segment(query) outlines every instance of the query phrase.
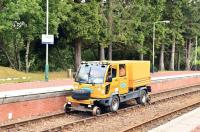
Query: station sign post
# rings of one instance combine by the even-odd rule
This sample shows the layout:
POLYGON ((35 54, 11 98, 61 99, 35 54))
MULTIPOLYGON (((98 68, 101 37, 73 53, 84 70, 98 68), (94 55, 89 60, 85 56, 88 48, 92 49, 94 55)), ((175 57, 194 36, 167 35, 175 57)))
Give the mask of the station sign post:
POLYGON ((54 35, 50 35, 42 34, 42 44, 46 44, 46 57, 45 72, 45 81, 48 81, 49 79, 49 71, 48 56, 48 45, 50 44, 54 44, 54 35))

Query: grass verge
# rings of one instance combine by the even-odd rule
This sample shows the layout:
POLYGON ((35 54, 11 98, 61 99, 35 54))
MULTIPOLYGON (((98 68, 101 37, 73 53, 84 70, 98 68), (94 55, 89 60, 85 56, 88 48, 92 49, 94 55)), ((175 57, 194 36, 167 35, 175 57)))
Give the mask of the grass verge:
MULTIPOLYGON (((26 82, 39 81, 43 81, 44 79, 44 72, 28 73, 18 71, 11 68, 5 67, 1 67, 0 65, 0 84, 5 83, 15 83, 26 82)), ((66 71, 63 71, 59 72, 50 72, 49 75, 49 80, 66 79, 68 78, 68 72, 66 71)))

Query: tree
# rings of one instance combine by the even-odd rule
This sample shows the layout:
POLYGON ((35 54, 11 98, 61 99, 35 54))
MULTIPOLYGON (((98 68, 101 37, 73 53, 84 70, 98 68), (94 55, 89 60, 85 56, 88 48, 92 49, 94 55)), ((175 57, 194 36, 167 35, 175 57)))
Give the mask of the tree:
POLYGON ((180 1, 167 0, 166 3, 165 11, 164 16, 165 19, 170 20, 170 24, 168 25, 169 29, 169 33, 171 38, 169 42, 169 43, 173 43, 171 45, 171 50, 170 65, 169 69, 172 70, 174 70, 175 64, 175 54, 176 44, 180 43, 181 45, 183 41, 183 37, 181 36, 182 30, 181 28, 182 24, 183 15, 181 10, 182 4, 182 2, 180 1))
MULTIPOLYGON (((32 54, 30 60, 30 50, 31 44, 35 39, 39 39, 41 38, 41 34, 45 32, 45 1, 41 0, 12 0, 4 4, 6 9, 1 13, 1 19, 5 20, 3 24, 4 27, 3 32, 5 33, 9 33, 5 36, 10 36, 9 32, 13 33, 11 37, 14 45, 15 56, 16 60, 16 64, 18 65, 18 69, 21 70, 21 66, 20 51, 25 49, 25 66, 26 72, 29 72, 29 69, 32 63, 34 63, 35 59, 34 55, 32 54), (23 43, 25 45, 20 47, 22 48, 20 49, 19 49, 19 43, 23 43)), ((67 18, 66 15, 68 12, 70 8, 70 6, 67 1, 64 1, 52 0, 50 5, 50 33, 55 34, 57 34, 58 25, 64 20, 67 18)))
POLYGON ((184 0, 182 8, 182 12, 184 17, 183 20, 183 35, 185 39, 186 55, 186 64, 185 68, 186 70, 190 70, 191 68, 191 55, 192 51, 191 51, 194 41, 195 43, 195 38, 198 33, 199 35, 200 29, 200 23, 199 25, 200 20, 200 16, 199 12, 200 8, 200 2, 197 0, 192 0, 190 1, 184 0))
POLYGON ((94 41, 94 40, 98 40, 99 36, 100 26, 99 5, 98 1, 94 1, 88 2, 86 0, 86 3, 72 2, 72 7, 71 11, 69 15, 69 19, 64 23, 63 28, 65 28, 65 33, 70 41, 72 42, 75 50, 75 69, 77 70, 81 62, 81 48, 83 43, 90 43, 94 41))

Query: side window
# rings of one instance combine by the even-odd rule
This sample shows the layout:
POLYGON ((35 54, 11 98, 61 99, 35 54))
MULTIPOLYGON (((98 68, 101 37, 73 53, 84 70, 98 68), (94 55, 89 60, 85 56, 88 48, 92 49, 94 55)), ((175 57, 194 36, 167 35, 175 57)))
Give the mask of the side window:
POLYGON ((119 76, 122 77, 126 76, 126 68, 125 64, 119 64, 119 76))
POLYGON ((106 76, 106 82, 113 82, 111 80, 113 79, 111 78, 116 78, 116 74, 117 72, 116 67, 114 67, 110 66, 108 70, 108 72, 106 76))
POLYGON ((116 78, 116 69, 112 68, 112 78, 116 78))

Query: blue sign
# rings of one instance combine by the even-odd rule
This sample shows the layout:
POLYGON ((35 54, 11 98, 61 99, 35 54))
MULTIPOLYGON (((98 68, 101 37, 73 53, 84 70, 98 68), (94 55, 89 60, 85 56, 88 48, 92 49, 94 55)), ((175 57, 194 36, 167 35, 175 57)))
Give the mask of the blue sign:
POLYGON ((124 82, 123 81, 120 85, 121 88, 126 88, 127 84, 124 82))

